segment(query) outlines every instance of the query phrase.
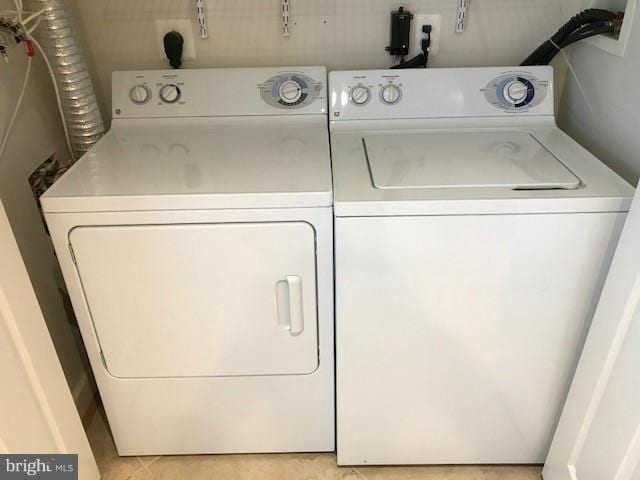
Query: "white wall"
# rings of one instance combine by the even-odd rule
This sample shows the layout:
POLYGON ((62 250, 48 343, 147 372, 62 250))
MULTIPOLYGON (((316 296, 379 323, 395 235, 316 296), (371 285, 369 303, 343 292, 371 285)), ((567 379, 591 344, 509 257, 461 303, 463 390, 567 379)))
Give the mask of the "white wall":
MULTIPOLYGON (((44 65, 39 57, 35 57, 27 94, 4 155, 0 160, 0 194, 33 285, 70 387, 80 395, 85 395, 81 401, 86 403, 85 372, 74 330, 69 323, 59 290, 62 282, 52 245, 43 225, 28 180, 29 175, 54 152, 64 159, 67 154, 62 129, 51 84, 44 65)), ((10 65, 0 61, 0 136, 4 133, 22 84, 26 63, 23 45, 10 48, 10 65)), ((13 2, 6 0, 0 0, 0 9, 12 8, 13 2)))
MULTIPOLYGON (((462 34, 454 34, 455 0, 291 0, 293 28, 291 38, 282 38, 279 20, 280 0, 208 0, 210 39, 204 40, 196 39, 197 61, 186 62, 185 67, 196 66, 219 67, 234 66, 301 65, 322 64, 332 69, 388 67, 393 60, 384 50, 389 38, 389 12, 401 5, 414 13, 438 13, 443 15, 443 31, 440 54, 432 57, 432 66, 471 66, 519 64, 534 48, 549 37, 575 11, 577 0, 474 0, 470 1, 467 31, 462 34)), ((189 18, 195 23, 194 0, 69 0, 74 4, 78 20, 89 46, 88 51, 94 68, 96 89, 105 112, 109 113, 110 73, 116 69, 160 68, 166 65, 161 57, 156 36, 155 19, 189 18)))
MULTIPOLYGON (((624 58, 618 57, 585 43, 576 44, 568 49, 568 57, 575 70, 577 79, 572 76, 567 76, 565 90, 561 104, 559 123, 567 132, 631 183, 636 186, 640 175, 640 8, 636 8, 632 31, 624 58)), ((564 61, 560 57, 556 63, 564 61)))

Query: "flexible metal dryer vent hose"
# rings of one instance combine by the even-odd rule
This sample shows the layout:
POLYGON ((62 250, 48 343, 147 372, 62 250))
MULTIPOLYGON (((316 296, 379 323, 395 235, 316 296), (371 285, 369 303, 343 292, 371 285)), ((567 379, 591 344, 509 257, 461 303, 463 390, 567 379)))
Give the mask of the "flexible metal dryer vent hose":
POLYGON ((36 12, 45 9, 40 23, 33 36, 39 41, 51 62, 56 82, 60 92, 62 108, 69 133, 72 148, 75 158, 79 158, 95 144, 104 133, 104 125, 89 73, 69 11, 63 0, 27 0, 24 5, 31 11, 36 12))

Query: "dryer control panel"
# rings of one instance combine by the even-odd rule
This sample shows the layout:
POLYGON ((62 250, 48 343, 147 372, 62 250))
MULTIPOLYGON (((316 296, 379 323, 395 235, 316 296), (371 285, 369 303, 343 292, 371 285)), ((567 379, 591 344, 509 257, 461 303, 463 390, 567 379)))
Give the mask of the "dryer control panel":
POLYGON ((324 91, 323 82, 316 80, 302 73, 294 72, 286 72, 274 76, 259 84, 258 86, 262 99, 268 104, 280 109, 299 109, 323 98, 324 91))
POLYGON ((330 120, 438 119, 471 117, 475 118, 512 116, 516 115, 537 116, 544 115, 553 116, 553 69, 547 66, 505 68, 501 67, 350 71, 334 71, 329 74, 330 106, 330 120))
POLYGON ((294 114, 327 114, 326 69, 322 67, 294 67, 285 69, 279 68, 188 69, 167 70, 127 71, 114 72, 112 76, 112 94, 113 118, 160 118, 193 117, 251 116, 294 114))

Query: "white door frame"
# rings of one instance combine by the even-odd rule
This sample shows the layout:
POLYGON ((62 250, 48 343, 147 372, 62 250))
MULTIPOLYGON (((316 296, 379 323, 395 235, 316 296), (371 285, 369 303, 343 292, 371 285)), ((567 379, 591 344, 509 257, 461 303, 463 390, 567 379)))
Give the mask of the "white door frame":
POLYGON ((92 480, 100 478, 96 463, 57 355, 16 241, 3 206, 0 199, 0 376, 2 383, 2 394, 0 398, 0 411, 3 419, 0 423, 0 452, 32 454, 77 453, 79 478, 83 480, 92 480))
POLYGON ((640 385, 638 381, 638 363, 634 360, 640 358, 640 338, 638 334, 640 315, 640 189, 636 194, 623 231, 564 408, 543 471, 544 480, 580 480, 598 478, 605 480, 631 480, 640 470, 640 401, 640 385))

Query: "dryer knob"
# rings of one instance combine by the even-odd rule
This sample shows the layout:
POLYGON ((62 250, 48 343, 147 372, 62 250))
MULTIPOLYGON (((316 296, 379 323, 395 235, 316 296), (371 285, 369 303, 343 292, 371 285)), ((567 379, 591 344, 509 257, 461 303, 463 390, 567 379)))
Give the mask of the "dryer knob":
POLYGON ((146 103, 150 100, 151 96, 151 91, 147 86, 142 84, 138 84, 133 86, 130 91, 129 96, 132 102, 136 104, 141 105, 146 103))
POLYGON ((180 89, 177 85, 173 84, 167 84, 162 86, 160 90, 160 97, 164 103, 174 103, 178 101, 181 97, 182 93, 180 89))
POLYGON ((299 101, 302 96, 303 90, 301 85, 297 81, 293 80, 287 80, 280 85, 278 93, 280 98, 284 103, 288 105, 292 105, 299 101))
POLYGON ((351 102, 356 105, 361 106, 366 104, 370 99, 371 93, 369 88, 363 85, 359 85, 352 88, 350 96, 351 102))

